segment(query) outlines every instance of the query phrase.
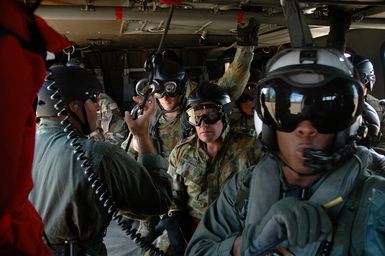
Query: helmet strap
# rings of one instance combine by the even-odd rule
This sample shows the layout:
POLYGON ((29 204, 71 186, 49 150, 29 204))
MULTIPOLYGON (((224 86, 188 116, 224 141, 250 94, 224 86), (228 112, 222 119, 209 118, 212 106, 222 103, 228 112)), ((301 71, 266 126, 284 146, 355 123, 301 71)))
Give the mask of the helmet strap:
POLYGON ((68 110, 68 114, 75 120, 79 123, 81 127, 81 131, 86 135, 90 134, 91 132, 90 126, 88 122, 88 119, 87 112, 86 112, 84 104, 82 104, 82 111, 84 115, 85 122, 81 121, 81 120, 77 114, 70 110, 68 110))

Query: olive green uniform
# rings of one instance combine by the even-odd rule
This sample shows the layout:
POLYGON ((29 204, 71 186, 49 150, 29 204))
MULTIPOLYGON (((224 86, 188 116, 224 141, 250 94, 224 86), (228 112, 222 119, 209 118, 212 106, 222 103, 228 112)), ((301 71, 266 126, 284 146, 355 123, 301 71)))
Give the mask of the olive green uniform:
MULTIPOLYGON (((69 141, 59 122, 42 118, 37 131, 33 169, 34 187, 30 195, 31 200, 43 220, 47 236, 52 244, 61 245, 68 241, 76 241, 77 245, 91 255, 107 255, 103 241, 104 232, 111 219, 100 204, 77 160, 69 141)), ((89 140, 80 135, 78 141, 81 145, 94 169, 100 177, 108 189, 119 209, 142 215, 158 215, 167 211, 171 202, 171 186, 170 179, 166 172, 167 163, 160 155, 146 154, 140 155, 137 162, 118 146, 104 142, 89 140)))
MULTIPOLYGON (((334 225, 333 238, 330 255, 334 256, 347 255, 385 255, 385 217, 384 213, 385 201, 385 178, 369 173, 366 166, 369 154, 366 148, 360 147, 355 155, 338 167, 326 173, 310 187, 310 196, 309 201, 322 205, 342 195, 345 201, 326 210, 334 225)), ((207 210, 191 240, 186 251, 186 255, 232 255, 232 247, 237 236, 242 235, 241 256, 245 253, 257 235, 250 232, 261 220, 272 205, 283 197, 283 188, 285 184, 281 172, 281 162, 274 157, 266 157, 256 166, 248 169, 237 174, 227 183, 219 197, 207 210)), ((316 251, 322 246, 318 241, 301 248, 297 247, 288 247, 294 255, 316 255, 316 251)))

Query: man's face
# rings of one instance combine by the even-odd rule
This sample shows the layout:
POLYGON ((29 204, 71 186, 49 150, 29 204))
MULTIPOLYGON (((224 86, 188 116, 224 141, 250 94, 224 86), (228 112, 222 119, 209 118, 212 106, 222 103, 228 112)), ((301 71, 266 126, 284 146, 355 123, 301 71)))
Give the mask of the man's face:
POLYGON ((246 100, 240 103, 240 107, 243 112, 248 116, 253 116, 253 103, 252 99, 250 100, 246 100))
POLYGON ((315 128, 310 121, 301 121, 298 125, 294 131, 289 133, 285 132, 277 131, 277 139, 279 150, 279 155, 281 159, 288 165, 296 171, 303 174, 310 173, 314 170, 304 165, 304 160, 306 159, 303 154, 305 148, 317 149, 318 150, 328 151, 332 145, 335 135, 336 134, 320 134, 315 128))
MULTIPOLYGON (((203 119, 201 122, 199 126, 195 126, 196 131, 199 138, 202 142, 207 143, 212 143, 217 141, 220 137, 222 133, 224 126, 223 122, 221 119, 212 124, 206 123, 203 119)), ((215 109, 203 109, 198 111, 197 111, 196 115, 198 118, 204 115, 216 114, 218 113, 213 113, 219 111, 215 109)))
POLYGON ((169 97, 166 93, 163 97, 158 99, 159 103, 164 110, 169 111, 173 109, 174 109, 181 104, 182 100, 182 96, 173 97, 169 97))
POLYGON ((92 98, 88 98, 84 103, 84 107, 87 114, 87 120, 86 120, 88 123, 91 131, 95 131, 98 126, 97 124, 98 122, 98 114, 97 114, 100 109, 100 107, 96 99, 92 98))

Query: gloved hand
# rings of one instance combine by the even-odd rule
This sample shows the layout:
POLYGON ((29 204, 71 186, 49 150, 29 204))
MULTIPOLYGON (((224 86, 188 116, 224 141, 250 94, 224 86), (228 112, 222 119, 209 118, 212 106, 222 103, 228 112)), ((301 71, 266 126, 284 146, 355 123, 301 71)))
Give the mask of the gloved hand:
POLYGON ((255 18, 252 17, 247 24, 243 23, 238 24, 237 27, 237 35, 236 40, 238 45, 243 46, 257 46, 258 42, 258 34, 259 26, 260 26, 257 22, 255 18))
POLYGON ((184 252, 191 237, 193 232, 192 228, 192 224, 191 217, 182 211, 174 211, 164 216, 155 228, 155 233, 160 234, 165 230, 167 230, 168 237, 172 248, 176 256, 177 255, 184 255, 184 252))
POLYGON ((253 234, 255 238, 251 241, 250 246, 246 251, 246 255, 256 255, 270 251, 282 242, 287 240, 291 246, 296 246, 303 247, 308 244, 313 242, 325 240, 332 230, 332 224, 325 210, 319 205, 314 204, 307 201, 300 201, 294 198, 284 198, 272 206, 260 223, 251 234, 253 234))

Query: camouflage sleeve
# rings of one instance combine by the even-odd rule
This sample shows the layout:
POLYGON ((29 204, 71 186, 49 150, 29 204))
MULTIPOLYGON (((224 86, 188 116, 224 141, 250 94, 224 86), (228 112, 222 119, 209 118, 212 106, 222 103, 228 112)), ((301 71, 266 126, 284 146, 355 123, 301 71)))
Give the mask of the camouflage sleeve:
POLYGON ((169 157, 169 161, 168 174, 171 176, 172 180, 172 189, 173 201, 170 210, 185 210, 186 208, 188 198, 187 194, 187 190, 185 185, 184 182, 184 178, 180 175, 176 171, 180 163, 179 159, 181 159, 182 158, 177 156, 179 156, 181 152, 179 147, 175 147, 172 151, 169 157))
POLYGON ((188 245, 185 255, 205 255, 209 256, 216 255, 232 255, 232 248, 235 238, 242 233, 243 225, 236 206, 239 187, 240 187, 240 183, 247 172, 240 172, 233 176, 225 186, 221 194, 216 201, 215 201, 210 205, 205 213, 188 245))
POLYGON ((253 54, 254 46, 237 46, 237 50, 234 59, 224 74, 217 82, 218 85, 226 90, 229 94, 232 100, 233 101, 237 100, 240 96, 244 90, 246 86, 250 76, 250 68, 251 62, 253 58, 254 52, 253 54))

